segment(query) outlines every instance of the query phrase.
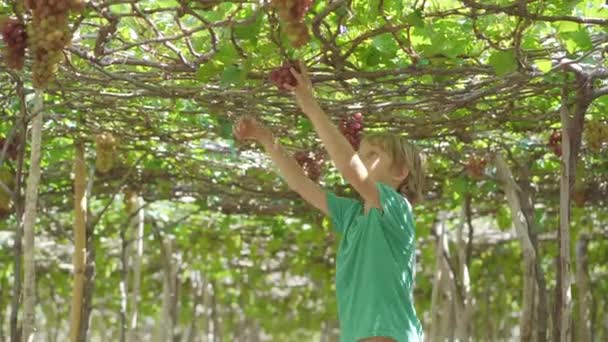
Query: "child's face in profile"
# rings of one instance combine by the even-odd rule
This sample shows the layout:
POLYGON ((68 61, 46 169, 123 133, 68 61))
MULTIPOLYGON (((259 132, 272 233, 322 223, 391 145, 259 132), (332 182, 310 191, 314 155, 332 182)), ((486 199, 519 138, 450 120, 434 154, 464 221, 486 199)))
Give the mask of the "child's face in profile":
POLYGON ((359 157, 366 167, 369 173, 369 177, 376 182, 381 182, 387 184, 393 184, 391 168, 392 162, 390 157, 381 147, 370 144, 365 141, 363 141, 360 145, 358 152, 359 157))

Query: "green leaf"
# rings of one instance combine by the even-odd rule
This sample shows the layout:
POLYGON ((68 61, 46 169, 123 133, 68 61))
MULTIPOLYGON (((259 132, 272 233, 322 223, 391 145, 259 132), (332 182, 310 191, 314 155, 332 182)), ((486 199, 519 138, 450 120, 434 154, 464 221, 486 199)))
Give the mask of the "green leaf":
POLYGON ((363 54, 363 58, 365 65, 371 67, 375 66, 379 64, 382 58, 382 54, 376 47, 372 46, 370 46, 363 54))
POLYGON ((389 33, 385 33, 377 36, 373 38, 372 42, 372 46, 376 48, 380 52, 387 55, 394 55, 399 48, 393 36, 389 33))
POLYGON ((569 53, 574 53, 578 51, 587 51, 593 48, 593 44, 588 32, 583 26, 578 31, 572 32, 565 32, 558 35, 564 42, 569 53))
POLYGON ((541 60, 537 60, 535 63, 535 64, 538 68, 538 69, 544 73, 546 73, 550 71, 552 67, 552 62, 551 60, 543 59, 541 60))
POLYGON ((416 10, 406 16, 404 21, 409 24, 415 27, 422 28, 424 27, 425 23, 423 17, 422 11, 420 9, 416 9, 416 10))
POLYGON ((220 115, 222 116, 218 116, 218 121, 220 129, 220 136, 223 138, 228 139, 232 139, 232 127, 233 123, 224 115, 220 115))
POLYGON ((305 133, 309 133, 313 131, 313 127, 311 121, 306 116, 302 115, 298 121, 298 127, 301 132, 305 133))
POLYGON ((554 22, 554 27, 558 30, 558 34, 566 32, 571 32, 576 31, 578 30, 580 25, 578 23, 570 21, 559 21, 555 23, 554 22))
POLYGON ((211 61, 208 62, 200 66, 196 73, 196 76, 198 80, 202 82, 206 82, 212 79, 216 76, 222 71, 222 67, 219 65, 211 61))
POLYGON ((222 46, 214 57, 214 59, 221 63, 222 64, 227 65, 233 63, 238 57, 239 56, 234 46, 230 41, 222 46))
POLYGON ((222 74, 221 81, 222 85, 226 86, 227 85, 237 85, 245 79, 246 75, 246 71, 242 68, 236 65, 228 65, 224 70, 222 74))
POLYGON ((259 33, 262 27, 263 21, 265 14, 261 14, 256 17, 256 19, 253 23, 246 25, 236 26, 234 29, 235 36, 239 39, 245 39, 251 41, 252 44, 257 44, 259 33))
POLYGON ((511 218, 510 209, 505 206, 500 206, 496 214, 496 219, 498 227, 502 230, 506 230, 510 228, 512 223, 511 218))
POLYGON ((518 66, 514 51, 512 49, 507 51, 498 51, 493 53, 489 58, 489 63, 494 69, 498 77, 506 74, 517 70, 517 66, 518 66))
POLYGON ((401 13, 403 12, 404 4, 403 0, 385 0, 384 3, 385 9, 387 9, 395 12, 396 13, 401 13))
POLYGON ((470 184, 469 180, 467 178, 463 177, 459 177, 454 180, 452 188, 455 193, 461 194, 465 194, 469 192, 470 184))
POLYGON ((366 16, 368 20, 373 19, 377 17, 379 13, 378 9, 379 9, 380 0, 368 0, 368 5, 367 14, 366 16))

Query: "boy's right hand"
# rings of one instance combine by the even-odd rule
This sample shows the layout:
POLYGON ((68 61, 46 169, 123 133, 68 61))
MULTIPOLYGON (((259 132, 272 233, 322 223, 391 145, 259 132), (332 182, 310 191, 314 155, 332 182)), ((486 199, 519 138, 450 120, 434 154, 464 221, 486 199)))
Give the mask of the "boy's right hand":
POLYGON ((245 116, 238 118, 233 127, 233 134, 239 141, 252 140, 259 142, 272 138, 272 134, 266 127, 259 123, 257 121, 255 118, 248 116, 245 116))

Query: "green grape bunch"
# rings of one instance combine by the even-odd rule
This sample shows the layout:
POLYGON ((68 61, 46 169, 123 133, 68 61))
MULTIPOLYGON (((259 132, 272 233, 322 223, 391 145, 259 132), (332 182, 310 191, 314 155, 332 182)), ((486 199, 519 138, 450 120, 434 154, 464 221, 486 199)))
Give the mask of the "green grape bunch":
POLYGON ((67 46, 71 40, 71 33, 69 27, 69 11, 81 11, 84 6, 82 0, 25 0, 25 5, 32 13, 32 19, 27 28, 28 42, 33 58, 32 68, 33 82, 35 88, 40 89, 44 89, 49 83, 53 81, 58 69, 58 65, 63 59, 63 48, 67 46))
POLYGON ((590 121, 586 124, 585 135, 588 146, 593 150, 597 151, 601 150, 603 144, 608 142, 608 124, 605 124, 599 121, 593 120, 595 121, 590 121))

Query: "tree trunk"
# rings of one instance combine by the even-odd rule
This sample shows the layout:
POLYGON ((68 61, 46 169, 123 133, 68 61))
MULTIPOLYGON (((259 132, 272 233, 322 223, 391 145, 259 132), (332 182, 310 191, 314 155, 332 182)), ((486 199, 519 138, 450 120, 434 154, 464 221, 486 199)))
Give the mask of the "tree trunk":
POLYGON ((91 318, 92 304, 92 295, 94 291, 95 279, 96 272, 95 269, 95 248, 93 231, 94 231, 93 221, 91 217, 90 204, 90 197, 92 192, 94 179, 95 179, 95 167, 92 166, 88 168, 89 170, 89 174, 87 188, 86 192, 87 196, 86 221, 86 248, 87 252, 85 270, 85 280, 83 292, 82 314, 82 322, 80 326, 79 337, 79 341, 86 341, 87 339, 91 318))
POLYGON ((120 231, 121 245, 121 263, 122 267, 121 270, 120 293, 120 341, 125 342, 127 327, 127 313, 128 291, 128 272, 129 268, 128 249, 128 243, 125 230, 129 228, 122 226, 120 231))
POLYGON ((143 248, 144 216, 143 199, 137 195, 136 205, 132 207, 133 212, 130 213, 131 221, 134 231, 132 242, 135 244, 135 248, 132 260, 133 274, 133 285, 130 293, 129 304, 130 315, 129 322, 129 328, 127 334, 127 341, 141 341, 138 324, 138 304, 140 300, 141 266, 143 255, 143 248))
POLYGON ((22 222, 24 207, 22 195, 23 167, 25 148, 27 137, 26 131, 27 125, 26 119, 27 115, 27 111, 22 82, 18 82, 17 91, 20 101, 21 122, 19 123, 19 133, 17 134, 19 138, 18 151, 17 170, 15 178, 15 186, 14 190, 15 196, 14 202, 16 227, 14 243, 14 274, 13 272, 14 281, 12 289, 10 323, 10 333, 11 337, 10 341, 17 342, 21 339, 17 336, 18 326, 18 322, 19 300, 21 296, 22 245, 23 229, 22 222))
POLYGON ((211 332, 212 342, 221 342, 223 339, 223 335, 221 323, 220 313, 218 309, 217 300, 217 287, 214 281, 210 281, 210 286, 209 291, 210 289, 211 303, 211 319, 212 327, 211 332))
POLYGON ((192 288, 194 299, 191 316, 192 318, 190 324, 188 338, 188 342, 196 342, 198 339, 198 332, 197 323, 199 319, 199 315, 202 304, 203 308, 205 304, 204 299, 206 284, 203 279, 200 271, 192 271, 191 274, 191 280, 192 288))
MULTIPOLYGON (((457 236, 458 256, 459 265, 458 270, 459 271, 458 278, 462 291, 463 296, 462 301, 454 301, 456 308, 456 337, 460 342, 469 341, 470 337, 470 324, 473 312, 474 306, 471 290, 468 266, 467 263, 467 256, 469 253, 470 243, 466 243, 464 239, 464 227, 467 221, 468 206, 471 197, 467 195, 467 198, 462 208, 462 220, 458 226, 457 236)), ((455 283, 454 289, 456 290, 456 279, 452 279, 455 283)))
POLYGON ((582 342, 591 342, 591 291, 588 271, 587 248, 588 241, 586 236, 581 234, 577 242, 576 251, 576 279, 578 299, 579 317, 577 326, 578 328, 576 340, 582 342))
POLYGON ((542 342, 548 340, 547 331, 547 325, 549 313, 547 299, 547 291, 544 273, 541 267, 541 257, 538 253, 538 240, 537 235, 540 230, 536 223, 534 206, 533 193, 534 190, 531 185, 530 169, 529 165, 533 165, 534 161, 532 158, 528 163, 521 164, 520 181, 519 179, 520 189, 519 198, 523 213, 528 225, 528 231, 530 239, 536 255, 536 263, 535 267, 536 281, 536 298, 537 296, 536 310, 533 315, 536 329, 536 341, 542 342))
POLYGON ((446 218, 446 212, 440 212, 438 216, 438 220, 435 225, 436 241, 435 246, 435 253, 436 263, 431 302, 431 329, 429 334, 431 341, 444 341, 448 336, 448 331, 452 331, 449 326, 451 323, 452 312, 451 301, 446 299, 448 288, 448 279, 449 267, 447 267, 444 253, 447 253, 447 242, 445 222, 446 218))
POLYGON ((571 167, 570 148, 571 143, 570 136, 570 125, 569 110, 566 101, 564 93, 562 103, 560 110, 562 125, 562 159, 560 183, 560 206, 559 249, 558 286, 559 299, 556 304, 557 314, 556 324, 560 332, 559 339, 560 342, 565 342, 569 341, 570 331, 570 316, 571 304, 570 293, 571 289, 569 264, 570 266, 570 230, 569 232, 571 167))
MULTIPOLYGON (((8 298, 8 296, 5 296, 4 289, 7 288, 7 282, 4 281, 4 277, 0 278, 0 308, 4 308, 5 306, 4 298, 8 298)), ((4 333, 4 324, 5 314, 4 309, 0 309, 0 341, 6 341, 6 339, 4 333)))
POLYGON ((24 294, 23 331, 22 336, 24 342, 36 341, 35 334, 35 259, 34 246, 36 213, 38 190, 40 175, 41 147, 41 143, 43 116, 43 94, 41 90, 36 90, 34 101, 34 116, 32 120, 32 135, 30 169, 28 176, 25 200, 24 227, 24 294))
POLYGON ((85 282, 86 248, 86 217, 87 213, 86 178, 85 147, 82 140, 77 140, 75 148, 75 162, 74 167, 75 171, 74 190, 75 194, 74 201, 74 214, 75 218, 74 227, 74 242, 75 246, 73 262, 74 271, 73 282, 73 294, 71 308, 70 341, 74 342, 78 341, 82 316, 83 291, 85 282))
POLYGON ((170 237, 164 239, 160 236, 162 247, 163 283, 163 298, 161 308, 161 313, 159 321, 157 325, 157 334, 156 341, 161 342, 173 341, 173 337, 175 321, 175 317, 173 313, 175 296, 176 280, 176 269, 173 262, 173 243, 170 237))
POLYGON ((522 312, 520 318, 520 331, 521 341, 533 341, 534 323, 533 319, 534 315, 536 273, 536 255, 535 250, 529 237, 529 230, 527 221, 520 202, 519 189, 508 166, 500 154, 496 154, 495 160, 498 176, 503 184, 507 198, 511 211, 512 220, 515 226, 517 235, 521 243, 524 260, 523 295, 522 312))

